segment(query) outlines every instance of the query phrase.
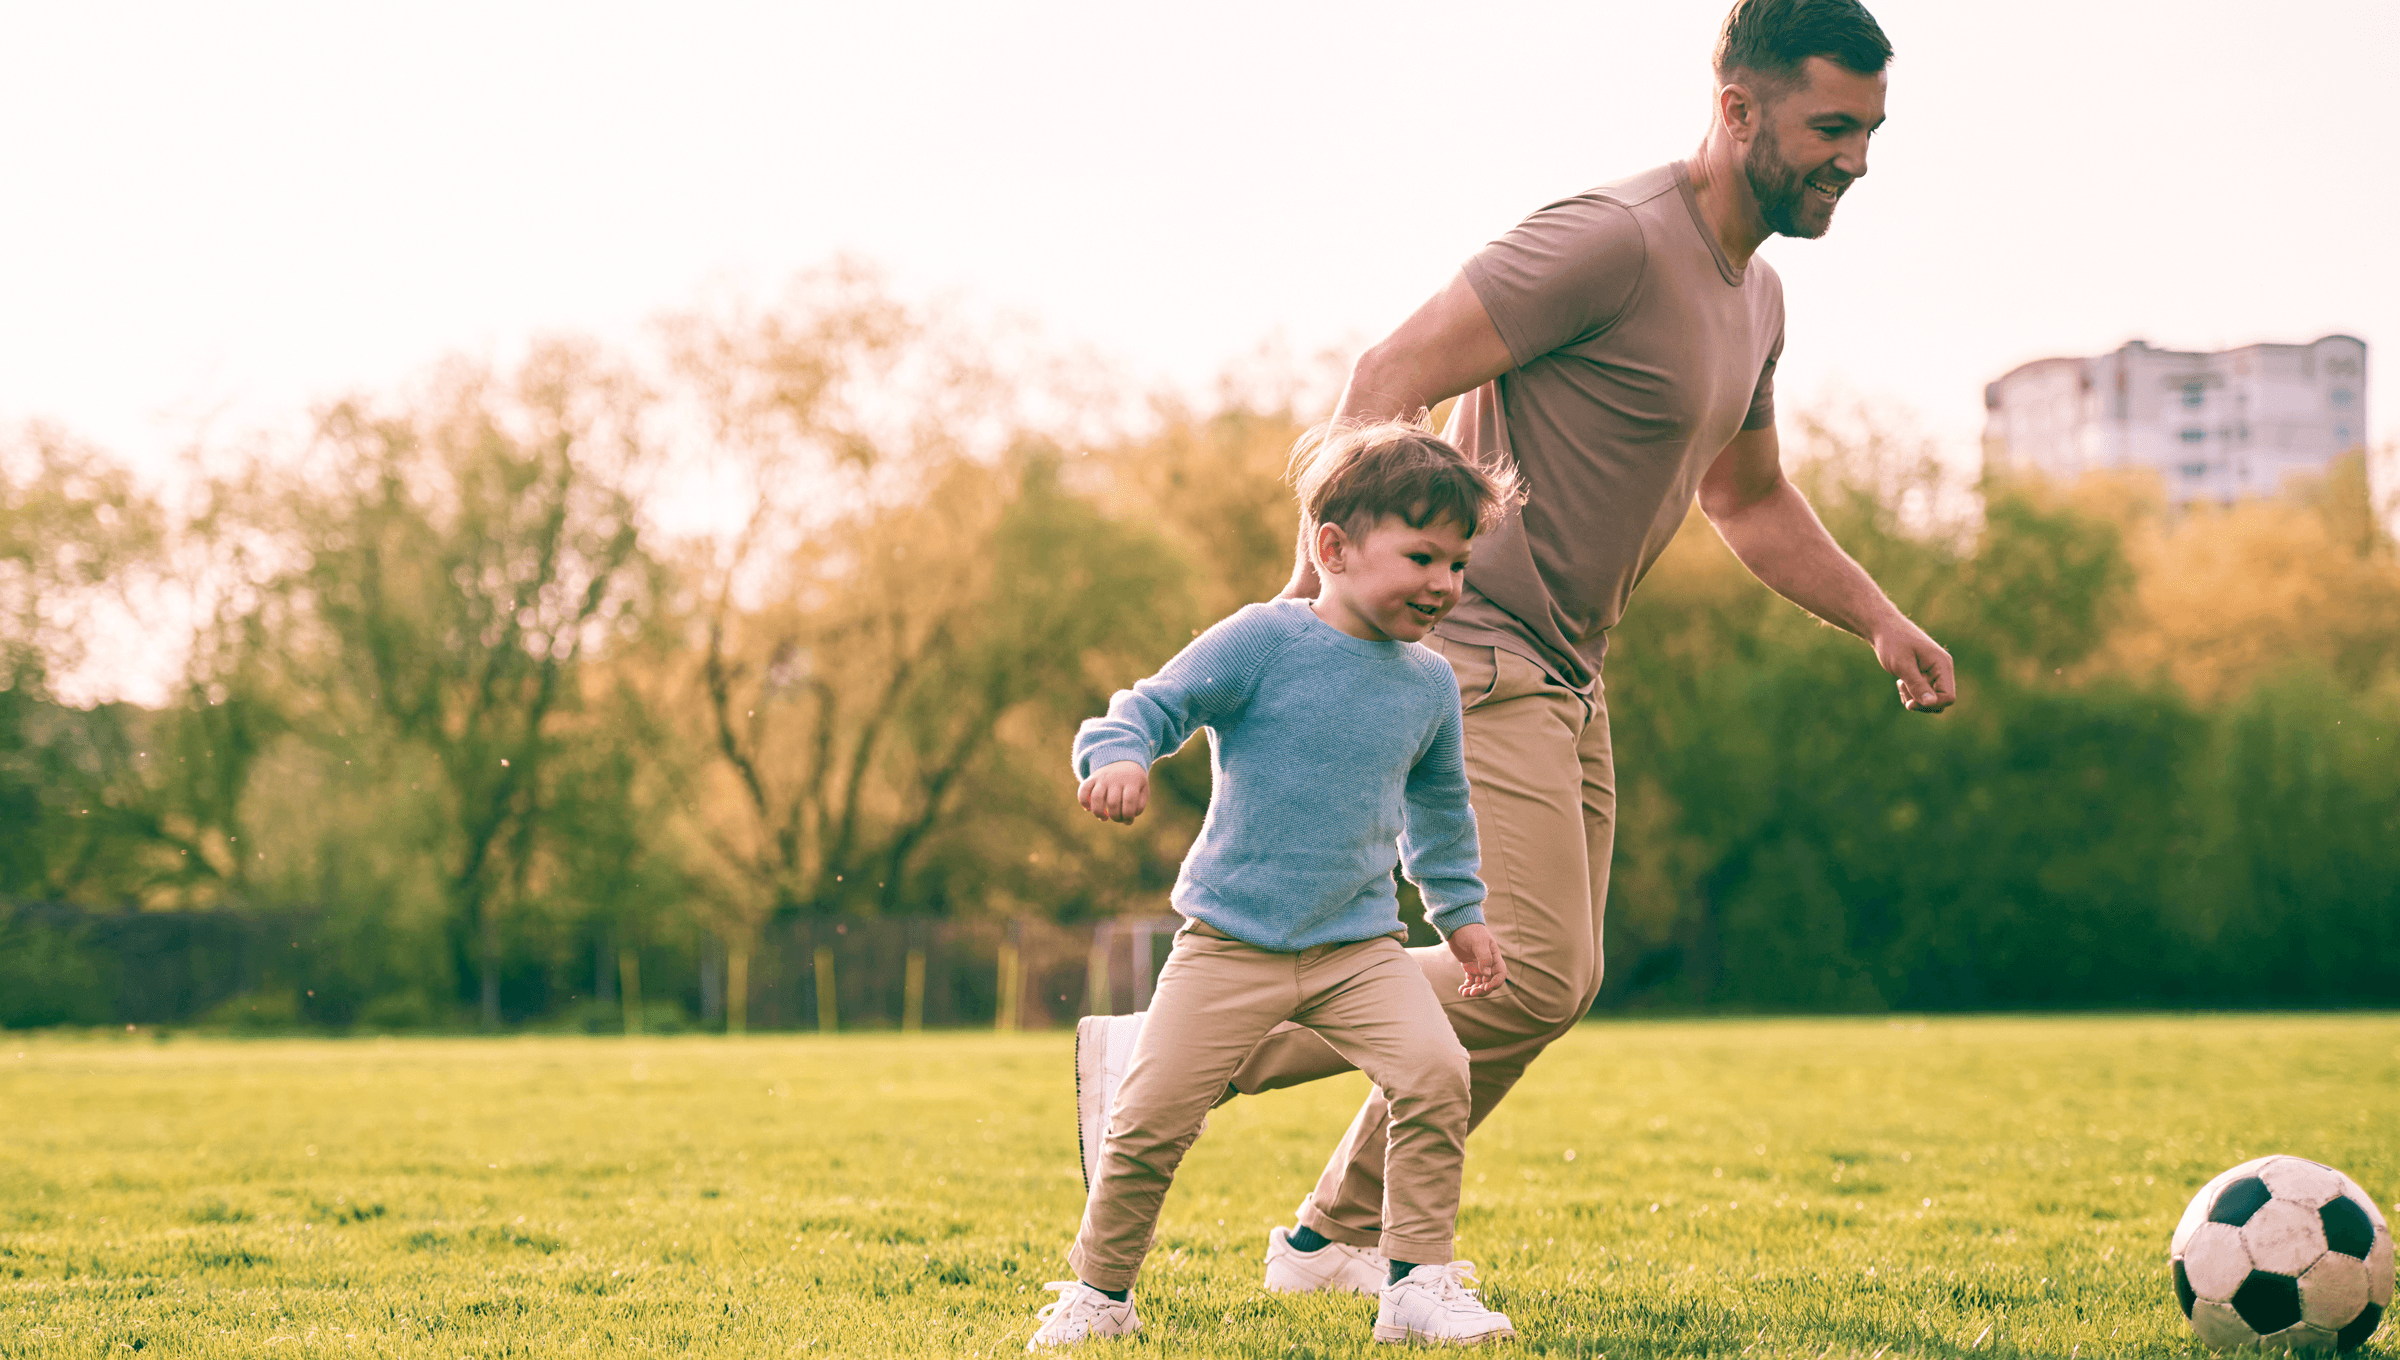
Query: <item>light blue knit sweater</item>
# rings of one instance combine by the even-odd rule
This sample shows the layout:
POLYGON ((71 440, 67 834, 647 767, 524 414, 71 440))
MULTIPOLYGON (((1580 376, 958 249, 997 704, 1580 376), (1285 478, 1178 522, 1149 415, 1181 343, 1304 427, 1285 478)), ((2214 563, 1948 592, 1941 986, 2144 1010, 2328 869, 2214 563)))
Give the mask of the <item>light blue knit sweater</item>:
POLYGON ((1249 605, 1203 633, 1155 675, 1113 695, 1107 715, 1083 723, 1072 751, 1077 778, 1118 760, 1150 763, 1179 749, 1197 728, 1210 733, 1214 784, 1204 825, 1183 862, 1171 899, 1176 909, 1256 948, 1287 952, 1401 932, 1392 873, 1396 861, 1420 888, 1431 923, 1444 934, 1483 918, 1476 829, 1463 763, 1463 725, 1455 678, 1446 660, 1421 645, 1353 638, 1318 619, 1305 600, 1249 605))

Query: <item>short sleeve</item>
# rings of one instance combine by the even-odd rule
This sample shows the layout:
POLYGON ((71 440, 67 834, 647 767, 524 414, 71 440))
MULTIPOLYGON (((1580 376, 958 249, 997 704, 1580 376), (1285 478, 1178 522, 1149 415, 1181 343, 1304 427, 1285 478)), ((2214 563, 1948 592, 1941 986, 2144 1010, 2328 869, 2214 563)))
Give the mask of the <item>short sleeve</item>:
POLYGON ((1640 225, 1628 208, 1592 193, 1547 205, 1470 258, 1462 269, 1519 368, 1547 354, 1607 332, 1632 304, 1646 265, 1646 248, 1640 225))
POLYGON ((1769 428, 1774 424, 1774 376, 1786 341, 1785 315, 1780 277, 1764 259, 1751 260, 1752 312, 1755 333, 1771 334, 1742 427, 1745 431, 1769 428))
POLYGON ((1783 344, 1783 337, 1780 331, 1761 369, 1747 415, 1741 427, 1745 430, 1756 430, 1770 427, 1775 423, 1774 400, 1774 376, 1783 344))

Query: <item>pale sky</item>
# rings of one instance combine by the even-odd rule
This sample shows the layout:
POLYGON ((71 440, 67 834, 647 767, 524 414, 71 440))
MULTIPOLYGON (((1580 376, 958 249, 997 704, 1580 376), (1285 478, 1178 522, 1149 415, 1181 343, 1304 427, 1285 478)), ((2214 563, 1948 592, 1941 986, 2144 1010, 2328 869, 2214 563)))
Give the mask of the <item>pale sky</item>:
MULTIPOLYGON (((624 4, 12 4, 0 14, 0 424, 46 417, 145 466, 348 390, 390 386, 450 351, 506 355, 530 333, 570 329, 635 343, 647 320, 729 282, 763 291, 842 250, 881 262, 907 291, 1022 312, 1141 379, 1195 387, 1272 335, 1297 352, 1373 339, 1441 284, 1468 253, 1544 202, 1691 152, 1707 117, 1709 49, 1725 0, 1443 5, 1407 3, 628 5, 624 4)), ((2369 421, 2379 443, 2400 434, 2400 397, 2383 344, 2400 344, 2400 278, 2387 242, 2400 215, 2400 158, 2388 122, 2400 9, 2390 1, 1886 0, 1873 6, 1896 45, 1888 125, 1826 239, 1766 246, 1788 289, 1789 341, 1779 386, 1786 411, 1841 390, 1894 399, 1961 450, 1980 430, 1982 383, 2034 356, 2105 351, 2132 337, 2181 348, 2354 333, 2370 343, 2369 421)))

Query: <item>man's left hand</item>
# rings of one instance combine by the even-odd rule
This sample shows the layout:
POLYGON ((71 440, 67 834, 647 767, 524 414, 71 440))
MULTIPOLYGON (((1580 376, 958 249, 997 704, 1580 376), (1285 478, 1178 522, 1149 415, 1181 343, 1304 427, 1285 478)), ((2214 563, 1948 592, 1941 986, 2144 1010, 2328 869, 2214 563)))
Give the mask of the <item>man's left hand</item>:
POLYGON ((1949 653, 1930 638, 1924 631, 1905 618, 1896 618, 1889 626, 1877 632, 1872 643, 1877 660, 1895 678, 1902 704, 1912 712, 1940 713, 1956 701, 1956 685, 1953 661, 1949 653))

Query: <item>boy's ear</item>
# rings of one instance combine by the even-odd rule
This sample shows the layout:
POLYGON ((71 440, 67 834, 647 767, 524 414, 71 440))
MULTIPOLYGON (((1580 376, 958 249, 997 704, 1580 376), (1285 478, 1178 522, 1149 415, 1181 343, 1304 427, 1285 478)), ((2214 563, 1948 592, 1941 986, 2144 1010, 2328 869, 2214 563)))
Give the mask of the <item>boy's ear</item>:
POLYGON ((1322 523, 1315 527, 1313 550, 1319 570, 1324 573, 1341 574, 1345 566, 1343 555, 1349 545, 1347 536, 1338 524, 1322 523))

